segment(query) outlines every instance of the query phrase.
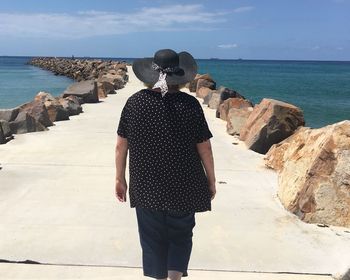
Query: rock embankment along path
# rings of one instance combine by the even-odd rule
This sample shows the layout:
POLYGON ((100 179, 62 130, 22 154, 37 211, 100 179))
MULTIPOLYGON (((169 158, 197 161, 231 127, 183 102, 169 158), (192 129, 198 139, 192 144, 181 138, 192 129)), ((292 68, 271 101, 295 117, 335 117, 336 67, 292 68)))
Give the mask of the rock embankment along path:
POLYGON ((222 86, 216 89, 216 84, 208 73, 203 75, 198 74, 193 81, 188 84, 189 91, 196 93, 196 97, 203 98, 203 104, 207 104, 209 108, 216 110, 216 117, 225 121, 227 133, 231 135, 239 135, 239 139, 243 141, 249 149, 262 154, 266 154, 266 166, 276 170, 279 175, 279 185, 278 196, 285 208, 300 217, 303 221, 311 223, 346 227, 350 228, 350 120, 346 120, 318 129, 304 128, 305 122, 302 110, 295 105, 272 99, 265 98, 258 104, 254 105, 242 95, 234 90, 222 86))
MULTIPOLYGON (((121 111, 128 97, 143 87, 129 69, 130 80, 126 87, 97 104, 83 104, 84 114, 72 116, 69 122, 57 122, 47 131, 17 135, 16 140, 0 146, 0 158, 2 170, 0 170, 0 259, 14 262, 28 260, 51 265, 38 265, 7 263, 0 263, 0 279, 142 279, 141 256, 135 212, 128 204, 118 203, 114 195, 114 153, 117 126, 121 111)), ((218 194, 213 202, 213 211, 197 214, 193 250, 189 267, 189 279, 241 279, 258 280, 313 279, 317 280, 332 279, 330 275, 345 271, 350 261, 350 233, 342 227, 319 227, 314 224, 306 224, 284 209, 277 198, 277 176, 274 171, 266 169, 263 162, 263 156, 247 149, 238 139, 225 133, 226 123, 216 117, 214 110, 203 107, 210 128, 214 136, 211 140, 214 155, 218 194)))
POLYGON ((70 86, 59 97, 54 97, 50 93, 40 92, 34 97, 34 100, 11 109, 0 109, 0 144, 5 144, 15 138, 15 134, 49 130, 48 127, 52 126, 54 122, 65 120, 69 120, 69 116, 77 115, 83 112, 81 104, 88 103, 97 103, 111 94, 116 94, 116 91, 124 87, 128 79, 127 70, 127 65, 125 62, 96 60, 76 59, 54 58, 51 57, 45 58, 38 58, 31 59, 30 64, 37 66, 50 71, 57 75, 63 75, 75 79, 76 82, 70 86))

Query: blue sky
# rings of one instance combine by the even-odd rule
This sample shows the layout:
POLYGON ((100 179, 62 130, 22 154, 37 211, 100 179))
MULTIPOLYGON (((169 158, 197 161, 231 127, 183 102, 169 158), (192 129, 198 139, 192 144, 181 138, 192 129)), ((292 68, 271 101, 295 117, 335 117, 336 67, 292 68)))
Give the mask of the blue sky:
POLYGON ((0 0, 0 55, 83 56, 116 57, 139 57, 152 56, 156 50, 163 48, 171 48, 177 51, 187 50, 197 58, 216 58, 327 60, 350 60, 350 0, 200 0, 175 1, 161 0, 131 0, 127 1, 91 0, 80 1, 74 0, 46 1, 40 0, 0 0))

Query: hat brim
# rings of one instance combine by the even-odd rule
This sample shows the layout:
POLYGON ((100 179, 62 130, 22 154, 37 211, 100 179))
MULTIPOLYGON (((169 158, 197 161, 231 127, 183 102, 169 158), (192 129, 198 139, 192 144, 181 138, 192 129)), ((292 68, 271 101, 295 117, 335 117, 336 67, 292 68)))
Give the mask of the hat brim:
MULTIPOLYGON (((168 73, 166 79, 168 85, 177 85, 184 84, 193 80, 197 73, 197 65, 195 60, 192 55, 187 52, 181 52, 178 54, 179 58, 179 67, 181 71, 174 73, 168 73)), ((132 68, 137 78, 143 82, 147 84, 154 85, 158 81, 159 75, 159 71, 153 69, 152 66, 153 58, 145 58, 141 59, 138 59, 133 62, 132 68)))

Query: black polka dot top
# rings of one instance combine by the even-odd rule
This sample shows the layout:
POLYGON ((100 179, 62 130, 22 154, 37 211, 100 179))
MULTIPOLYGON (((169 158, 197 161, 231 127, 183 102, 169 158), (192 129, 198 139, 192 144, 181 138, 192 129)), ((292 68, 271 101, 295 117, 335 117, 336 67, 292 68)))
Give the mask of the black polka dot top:
POLYGON ((129 157, 129 186, 130 206, 148 208, 159 210, 172 210, 184 212, 201 212, 211 210, 211 200, 205 171, 195 145, 212 137, 201 106, 196 98, 184 92, 167 92, 163 98, 160 93, 149 89, 144 89, 130 96, 123 108, 117 130, 118 135, 128 139, 129 157))

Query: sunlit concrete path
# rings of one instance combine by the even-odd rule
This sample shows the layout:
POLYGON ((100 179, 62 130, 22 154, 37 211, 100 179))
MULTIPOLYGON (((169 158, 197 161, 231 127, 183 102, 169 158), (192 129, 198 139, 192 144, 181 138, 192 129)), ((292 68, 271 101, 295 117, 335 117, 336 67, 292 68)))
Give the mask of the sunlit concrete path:
MULTIPOLYGON (((117 126, 121 111, 128 97, 142 87, 129 68, 130 81, 125 88, 97 104, 83 104, 84 113, 78 116, 72 116, 70 121, 57 122, 49 131, 17 135, 15 140, 0 146, 0 214, 0 259, 11 261, 22 261, 29 260, 51 265, 39 265, 0 263, 0 279, 81 279, 141 279, 141 252, 138 236, 135 212, 128 204, 118 203, 114 195, 114 152, 117 126)), ((211 140, 213 148, 218 192, 213 204, 213 211, 197 214, 193 250, 190 263, 189 279, 299 279, 332 279, 328 275, 345 270, 350 261, 350 230, 332 227, 324 228, 302 222, 283 208, 276 197, 277 175, 272 171, 264 168, 261 155, 248 150, 235 138, 225 133, 226 122, 216 118, 214 110, 203 106, 210 129, 214 136, 211 140)))

